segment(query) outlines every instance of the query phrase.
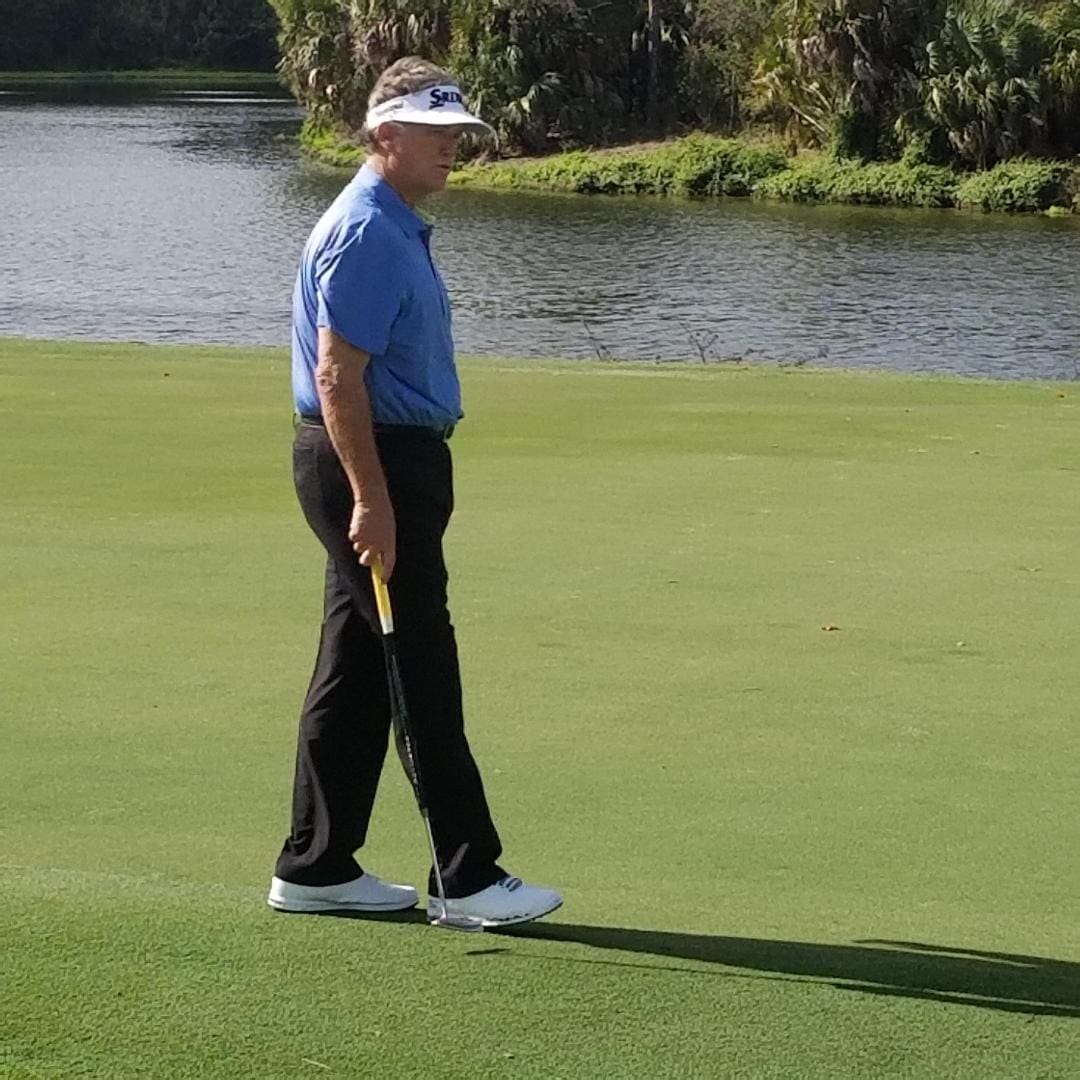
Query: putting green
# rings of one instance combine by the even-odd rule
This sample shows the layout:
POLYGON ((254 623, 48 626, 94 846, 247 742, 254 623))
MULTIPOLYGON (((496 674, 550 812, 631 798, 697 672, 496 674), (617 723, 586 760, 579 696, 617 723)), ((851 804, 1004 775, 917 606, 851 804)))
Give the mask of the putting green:
MULTIPOLYGON (((448 542, 470 731, 514 873, 565 889, 567 905, 550 920, 512 935, 456 936, 415 922, 280 916, 264 908, 265 887, 287 822, 295 721, 317 642, 322 561, 290 492, 288 359, 284 351, 0 341, 0 598, 4 627, 0 771, 0 1077, 44 1077, 1070 1077, 1080 1074, 1078 615, 1080 611, 1080 387, 769 369, 470 361, 461 365, 468 417, 454 438, 458 509, 448 542)), ((398 768, 388 767, 364 863, 377 873, 420 884, 426 874, 424 833, 398 768)))

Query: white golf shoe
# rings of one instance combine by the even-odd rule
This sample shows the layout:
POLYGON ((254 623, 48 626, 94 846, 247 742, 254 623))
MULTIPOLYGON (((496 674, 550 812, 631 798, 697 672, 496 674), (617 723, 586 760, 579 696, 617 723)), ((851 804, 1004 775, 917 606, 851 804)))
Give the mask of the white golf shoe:
MULTIPOLYGON (((500 881, 467 897, 446 899, 447 911, 450 916, 479 920, 486 929, 528 922, 542 917, 558 909, 563 904, 563 897, 555 890, 527 884, 517 877, 507 876, 500 881)), ((427 910, 429 919, 436 919, 441 913, 441 904, 437 897, 429 897, 427 910)))
POLYGON ((299 913, 313 913, 337 911, 384 912, 404 910, 414 907, 419 899, 414 887, 387 883, 372 874, 364 873, 360 877, 345 883, 322 887, 299 885, 273 876, 267 903, 276 910, 299 913))

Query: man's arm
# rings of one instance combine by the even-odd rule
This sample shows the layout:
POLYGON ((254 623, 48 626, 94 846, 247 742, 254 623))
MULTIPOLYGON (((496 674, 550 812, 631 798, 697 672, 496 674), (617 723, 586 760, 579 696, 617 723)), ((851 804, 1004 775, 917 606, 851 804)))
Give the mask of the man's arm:
POLYGON ((318 357, 315 380, 326 429, 351 486, 354 502, 349 538, 361 564, 369 567, 376 553, 381 558, 384 579, 389 580, 393 570, 396 552, 395 519, 375 441, 370 404, 363 375, 370 358, 366 352, 353 346, 328 327, 318 329, 318 357))

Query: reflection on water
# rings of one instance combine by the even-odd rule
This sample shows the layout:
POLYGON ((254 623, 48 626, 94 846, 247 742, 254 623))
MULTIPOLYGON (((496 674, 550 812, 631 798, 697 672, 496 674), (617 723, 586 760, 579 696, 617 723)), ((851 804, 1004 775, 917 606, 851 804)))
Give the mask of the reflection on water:
MULTIPOLYGON (((1073 378, 1080 375, 1080 221, 954 213, 762 204, 744 200, 705 203, 643 199, 601 199, 451 191, 425 208, 436 225, 435 247, 454 297, 457 339, 464 352, 522 356, 681 358, 746 356, 837 365, 1073 378)), ((261 85, 202 90, 110 84, 78 89, 14 87, 0 99, 0 333, 171 341, 287 342, 291 279, 307 231, 350 174, 304 163, 294 149, 301 112, 286 96, 261 85)))

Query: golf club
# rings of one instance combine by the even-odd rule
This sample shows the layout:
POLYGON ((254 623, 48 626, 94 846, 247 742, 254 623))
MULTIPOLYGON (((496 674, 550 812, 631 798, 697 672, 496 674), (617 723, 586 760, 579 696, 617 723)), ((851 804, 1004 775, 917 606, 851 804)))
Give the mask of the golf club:
MULTIPOLYGON (((389 690, 392 721, 398 753, 411 784, 427 833, 433 864, 440 910, 439 916, 431 920, 431 924, 439 927, 475 933, 484 929, 482 921, 468 916, 455 916, 448 913, 442 873, 433 835, 425 793, 417 760, 399 668, 394 623, 389 591, 383 579, 381 559, 377 556, 372 560, 371 575, 381 627, 389 690)), ((460 861, 464 848, 455 855, 454 863, 460 861)))

